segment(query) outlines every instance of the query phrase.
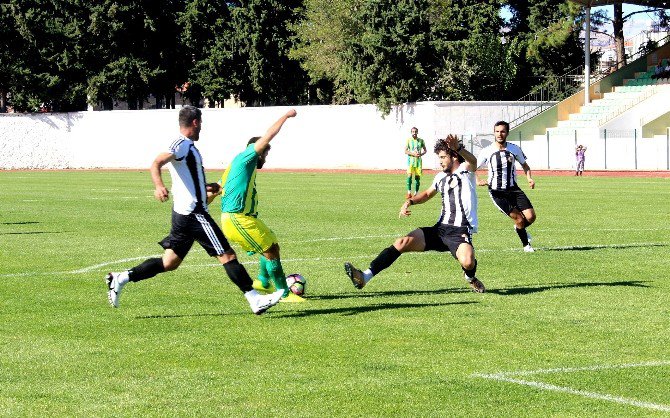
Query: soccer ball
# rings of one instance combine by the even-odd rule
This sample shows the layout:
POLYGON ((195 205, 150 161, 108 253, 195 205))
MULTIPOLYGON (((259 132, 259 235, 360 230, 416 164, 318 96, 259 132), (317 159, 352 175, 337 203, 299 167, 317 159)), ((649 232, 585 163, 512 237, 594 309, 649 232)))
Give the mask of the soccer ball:
POLYGON ((290 275, 286 277, 286 282, 288 287, 291 292, 295 294, 300 296, 304 295, 305 291, 306 283, 306 279, 299 274, 295 273, 290 275))

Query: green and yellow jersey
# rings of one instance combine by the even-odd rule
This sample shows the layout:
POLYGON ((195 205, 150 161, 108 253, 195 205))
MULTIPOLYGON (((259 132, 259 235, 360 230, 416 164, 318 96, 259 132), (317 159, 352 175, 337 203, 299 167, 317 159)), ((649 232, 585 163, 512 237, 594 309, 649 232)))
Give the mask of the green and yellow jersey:
POLYGON ((230 165, 226 170, 219 181, 222 187, 221 208, 221 213, 240 213, 249 216, 258 216, 258 197, 255 181, 259 156, 255 151, 254 144, 249 144, 245 150, 234 158, 230 165))
MULTIPOLYGON (((425 144, 424 140, 418 137, 415 139, 411 137, 407 139, 406 150, 419 153, 425 148, 425 144)), ((407 159, 408 168, 421 168, 422 164, 422 161, 421 157, 415 157, 408 154, 407 159)))

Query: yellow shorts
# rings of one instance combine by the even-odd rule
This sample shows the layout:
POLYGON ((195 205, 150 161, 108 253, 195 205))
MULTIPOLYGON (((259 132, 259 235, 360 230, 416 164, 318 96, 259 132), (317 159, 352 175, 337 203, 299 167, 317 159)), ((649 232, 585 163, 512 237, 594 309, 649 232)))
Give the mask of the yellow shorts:
POLYGON ((252 251, 261 254, 265 252, 275 243, 277 243, 277 239, 275 235, 260 219, 242 214, 238 213, 222 213, 221 217, 223 233, 228 240, 237 243, 246 251, 252 251))
POLYGON ((420 166, 408 166, 407 171, 407 175, 410 176, 412 175, 421 177, 420 176, 422 175, 422 167, 420 166))

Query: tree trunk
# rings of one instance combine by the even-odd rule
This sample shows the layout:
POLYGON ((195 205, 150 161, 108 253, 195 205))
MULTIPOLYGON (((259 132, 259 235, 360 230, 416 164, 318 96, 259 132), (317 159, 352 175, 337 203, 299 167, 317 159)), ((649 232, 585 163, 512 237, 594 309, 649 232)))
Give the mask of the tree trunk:
POLYGON ((2 90, 0 90, 0 113, 5 113, 7 112, 6 101, 7 95, 6 91, 2 90))
POLYGON ((623 28, 624 21, 623 20, 623 9, 621 3, 616 3, 612 6, 614 7, 613 22, 613 30, 615 42, 615 51, 617 59, 617 68, 621 68, 626 65, 625 42, 623 28))

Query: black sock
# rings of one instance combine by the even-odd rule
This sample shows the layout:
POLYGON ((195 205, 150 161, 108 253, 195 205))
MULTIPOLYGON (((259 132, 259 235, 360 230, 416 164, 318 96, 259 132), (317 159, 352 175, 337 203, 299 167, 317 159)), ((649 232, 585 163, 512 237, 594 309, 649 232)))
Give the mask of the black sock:
POLYGON ((401 252, 397 250, 393 245, 381 251, 381 253, 372 261, 370 265, 370 269, 374 275, 378 274, 378 273, 387 268, 401 256, 401 252))
POLYGON ((165 272, 165 269, 161 258, 151 258, 146 260, 139 265, 129 270, 128 277, 129 277, 129 281, 134 282, 147 279, 155 276, 158 274, 165 272))
POLYGON ((524 247, 528 245, 529 244, 528 240, 528 236, 525 227, 521 229, 519 229, 515 227, 515 229, 524 247))
POLYGON ((233 260, 223 264, 224 269, 231 280, 241 291, 245 293, 253 289, 252 286, 252 280, 248 274, 245 268, 239 263, 237 259, 233 259, 233 260))
POLYGON ((466 270, 463 266, 462 269, 464 271, 467 278, 467 279, 471 279, 475 278, 477 267, 477 261, 475 258, 475 263, 474 267, 470 270, 466 270))

